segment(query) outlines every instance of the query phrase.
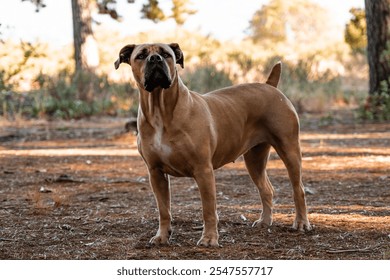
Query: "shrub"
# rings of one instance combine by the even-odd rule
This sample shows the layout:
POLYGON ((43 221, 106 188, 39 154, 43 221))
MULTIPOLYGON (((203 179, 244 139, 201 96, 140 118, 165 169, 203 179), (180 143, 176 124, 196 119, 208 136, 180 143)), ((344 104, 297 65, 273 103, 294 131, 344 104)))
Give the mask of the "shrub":
POLYGON ((89 72, 84 72, 73 75, 64 70, 59 73, 57 77, 52 77, 40 74, 37 78, 40 89, 32 93, 34 97, 34 117, 41 116, 45 116, 64 119, 76 119, 93 115, 103 115, 134 114, 134 103, 137 103, 135 99, 136 91, 128 84, 111 84, 108 80, 106 76, 98 76, 89 72))
POLYGON ((369 95, 364 105, 359 108, 359 117, 364 120, 375 121, 373 120, 380 121, 390 120, 390 77, 388 81, 385 80, 380 83, 380 87, 379 91, 369 95))
POLYGON ((266 64, 265 71, 266 77, 276 61, 282 61, 282 73, 281 80, 279 88, 287 95, 299 112, 309 111, 316 112, 321 112, 330 106, 338 98, 341 93, 341 78, 328 71, 321 73, 315 70, 313 63, 313 58, 300 59, 295 63, 287 62, 283 62, 285 60, 281 57, 271 57, 266 64))
POLYGON ((205 93, 224 87, 230 86, 233 84, 229 77, 229 75, 223 71, 217 69, 212 65, 202 65, 197 67, 191 71, 186 72, 182 77, 183 78, 183 82, 187 85, 189 89, 201 93, 205 93))

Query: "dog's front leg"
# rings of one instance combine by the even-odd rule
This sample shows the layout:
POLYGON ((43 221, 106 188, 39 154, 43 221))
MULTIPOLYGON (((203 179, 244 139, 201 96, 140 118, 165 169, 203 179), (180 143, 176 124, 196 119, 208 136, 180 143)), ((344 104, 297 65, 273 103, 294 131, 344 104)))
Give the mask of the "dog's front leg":
POLYGON ((197 183, 200 193, 202 202, 203 216, 204 225, 203 226, 203 231, 201 239, 198 241, 197 245, 202 246, 212 246, 214 247, 219 246, 218 241, 218 237, 219 239, 217 224, 218 226, 218 217, 216 207, 216 189, 214 173, 212 166, 207 168, 203 168, 194 173, 194 178, 197 183))
POLYGON ((170 200, 170 196, 169 177, 160 170, 156 169, 149 169, 150 182, 155 196, 159 212, 159 228, 156 234, 150 241, 151 244, 156 245, 164 244, 168 244, 171 233, 171 221, 170 200))

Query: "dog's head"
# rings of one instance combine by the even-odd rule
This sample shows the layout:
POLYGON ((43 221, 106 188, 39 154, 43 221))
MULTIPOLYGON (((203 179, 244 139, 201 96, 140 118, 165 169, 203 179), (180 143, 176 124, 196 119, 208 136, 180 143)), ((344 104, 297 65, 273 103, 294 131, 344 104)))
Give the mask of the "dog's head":
POLYGON ((119 53, 119 57, 114 63, 116 70, 121 63, 128 63, 132 68, 134 77, 137 82, 139 87, 149 92, 150 92, 159 87, 166 89, 170 87, 176 75, 176 64, 180 64, 183 69, 184 65, 184 59, 182 51, 177 43, 170 44, 155 44, 127 45, 122 48, 119 53))

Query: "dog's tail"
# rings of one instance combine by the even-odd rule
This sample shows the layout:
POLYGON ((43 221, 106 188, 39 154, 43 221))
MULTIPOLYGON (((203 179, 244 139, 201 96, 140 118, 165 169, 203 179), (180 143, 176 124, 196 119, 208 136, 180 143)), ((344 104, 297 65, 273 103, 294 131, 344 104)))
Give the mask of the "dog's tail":
POLYGON ((281 73, 281 63, 279 60, 273 67, 266 82, 268 84, 276 88, 277 88, 280 79, 281 73))

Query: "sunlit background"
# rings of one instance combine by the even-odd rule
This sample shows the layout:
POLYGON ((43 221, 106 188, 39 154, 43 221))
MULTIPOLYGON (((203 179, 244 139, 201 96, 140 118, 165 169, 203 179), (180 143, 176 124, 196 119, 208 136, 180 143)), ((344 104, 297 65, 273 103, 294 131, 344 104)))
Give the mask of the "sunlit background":
POLYGON ((192 89, 202 93, 221 87, 239 83, 263 81, 273 63, 280 59, 285 67, 281 87, 300 112, 321 112, 338 107, 358 107, 366 97, 368 85, 368 69, 364 51, 360 51, 346 41, 346 25, 358 16, 351 9, 364 11, 364 0, 337 1, 301 0, 288 1, 284 0, 235 0, 215 1, 203 0, 181 1, 185 8, 193 12, 182 16, 183 22, 178 22, 172 15, 173 0, 156 1, 166 16, 166 20, 152 20, 143 18, 142 8, 149 1, 137 0, 133 3, 123 0, 119 0, 109 7, 115 10, 120 20, 116 20, 106 14, 99 14, 96 4, 91 6, 93 37, 92 49, 86 52, 94 74, 74 77, 72 10, 70 0, 23 1, 3 0, 0 12, 0 59, 2 102, 1 114, 3 118, 32 118, 49 117, 71 119, 95 114, 122 115, 135 115, 137 110, 137 92, 132 80, 130 68, 123 65, 116 72, 113 66, 121 47, 126 44, 158 41, 179 43, 184 53, 186 66, 182 73, 183 80, 192 89), (42 3, 46 6, 37 8, 36 3, 42 3))
MULTIPOLYGON (((2 31, 4 40, 10 38, 16 40, 38 41, 47 42, 56 47, 64 46, 72 43, 72 16, 70 0, 46 0, 47 6, 37 14, 33 4, 16 0, 3 0, 0 15, 1 21, 7 28, 2 31)), ((197 13, 189 17, 183 26, 184 29, 202 33, 204 35, 210 35, 220 40, 227 40, 240 41, 246 37, 250 21, 253 15, 263 5, 270 2, 266 0, 192 0, 191 6, 197 13)), ((102 24, 104 28, 120 32, 121 35, 135 35, 140 32, 154 31, 165 32, 174 32, 176 25, 173 19, 156 24, 146 19, 141 19, 140 10, 145 1, 139 0, 133 4, 129 4, 124 0, 117 0, 117 11, 123 18, 122 22, 113 21, 106 15, 98 15, 95 10, 94 19, 102 24)), ((350 0, 346 1, 332 0, 325 1, 313 0, 312 2, 317 4, 326 9, 330 16, 328 20, 334 23, 334 34, 338 39, 343 38, 343 29, 345 25, 351 18, 349 11, 352 7, 364 8, 364 0, 350 0)), ((161 0, 161 7, 168 12, 172 5, 171 0, 161 0)))

